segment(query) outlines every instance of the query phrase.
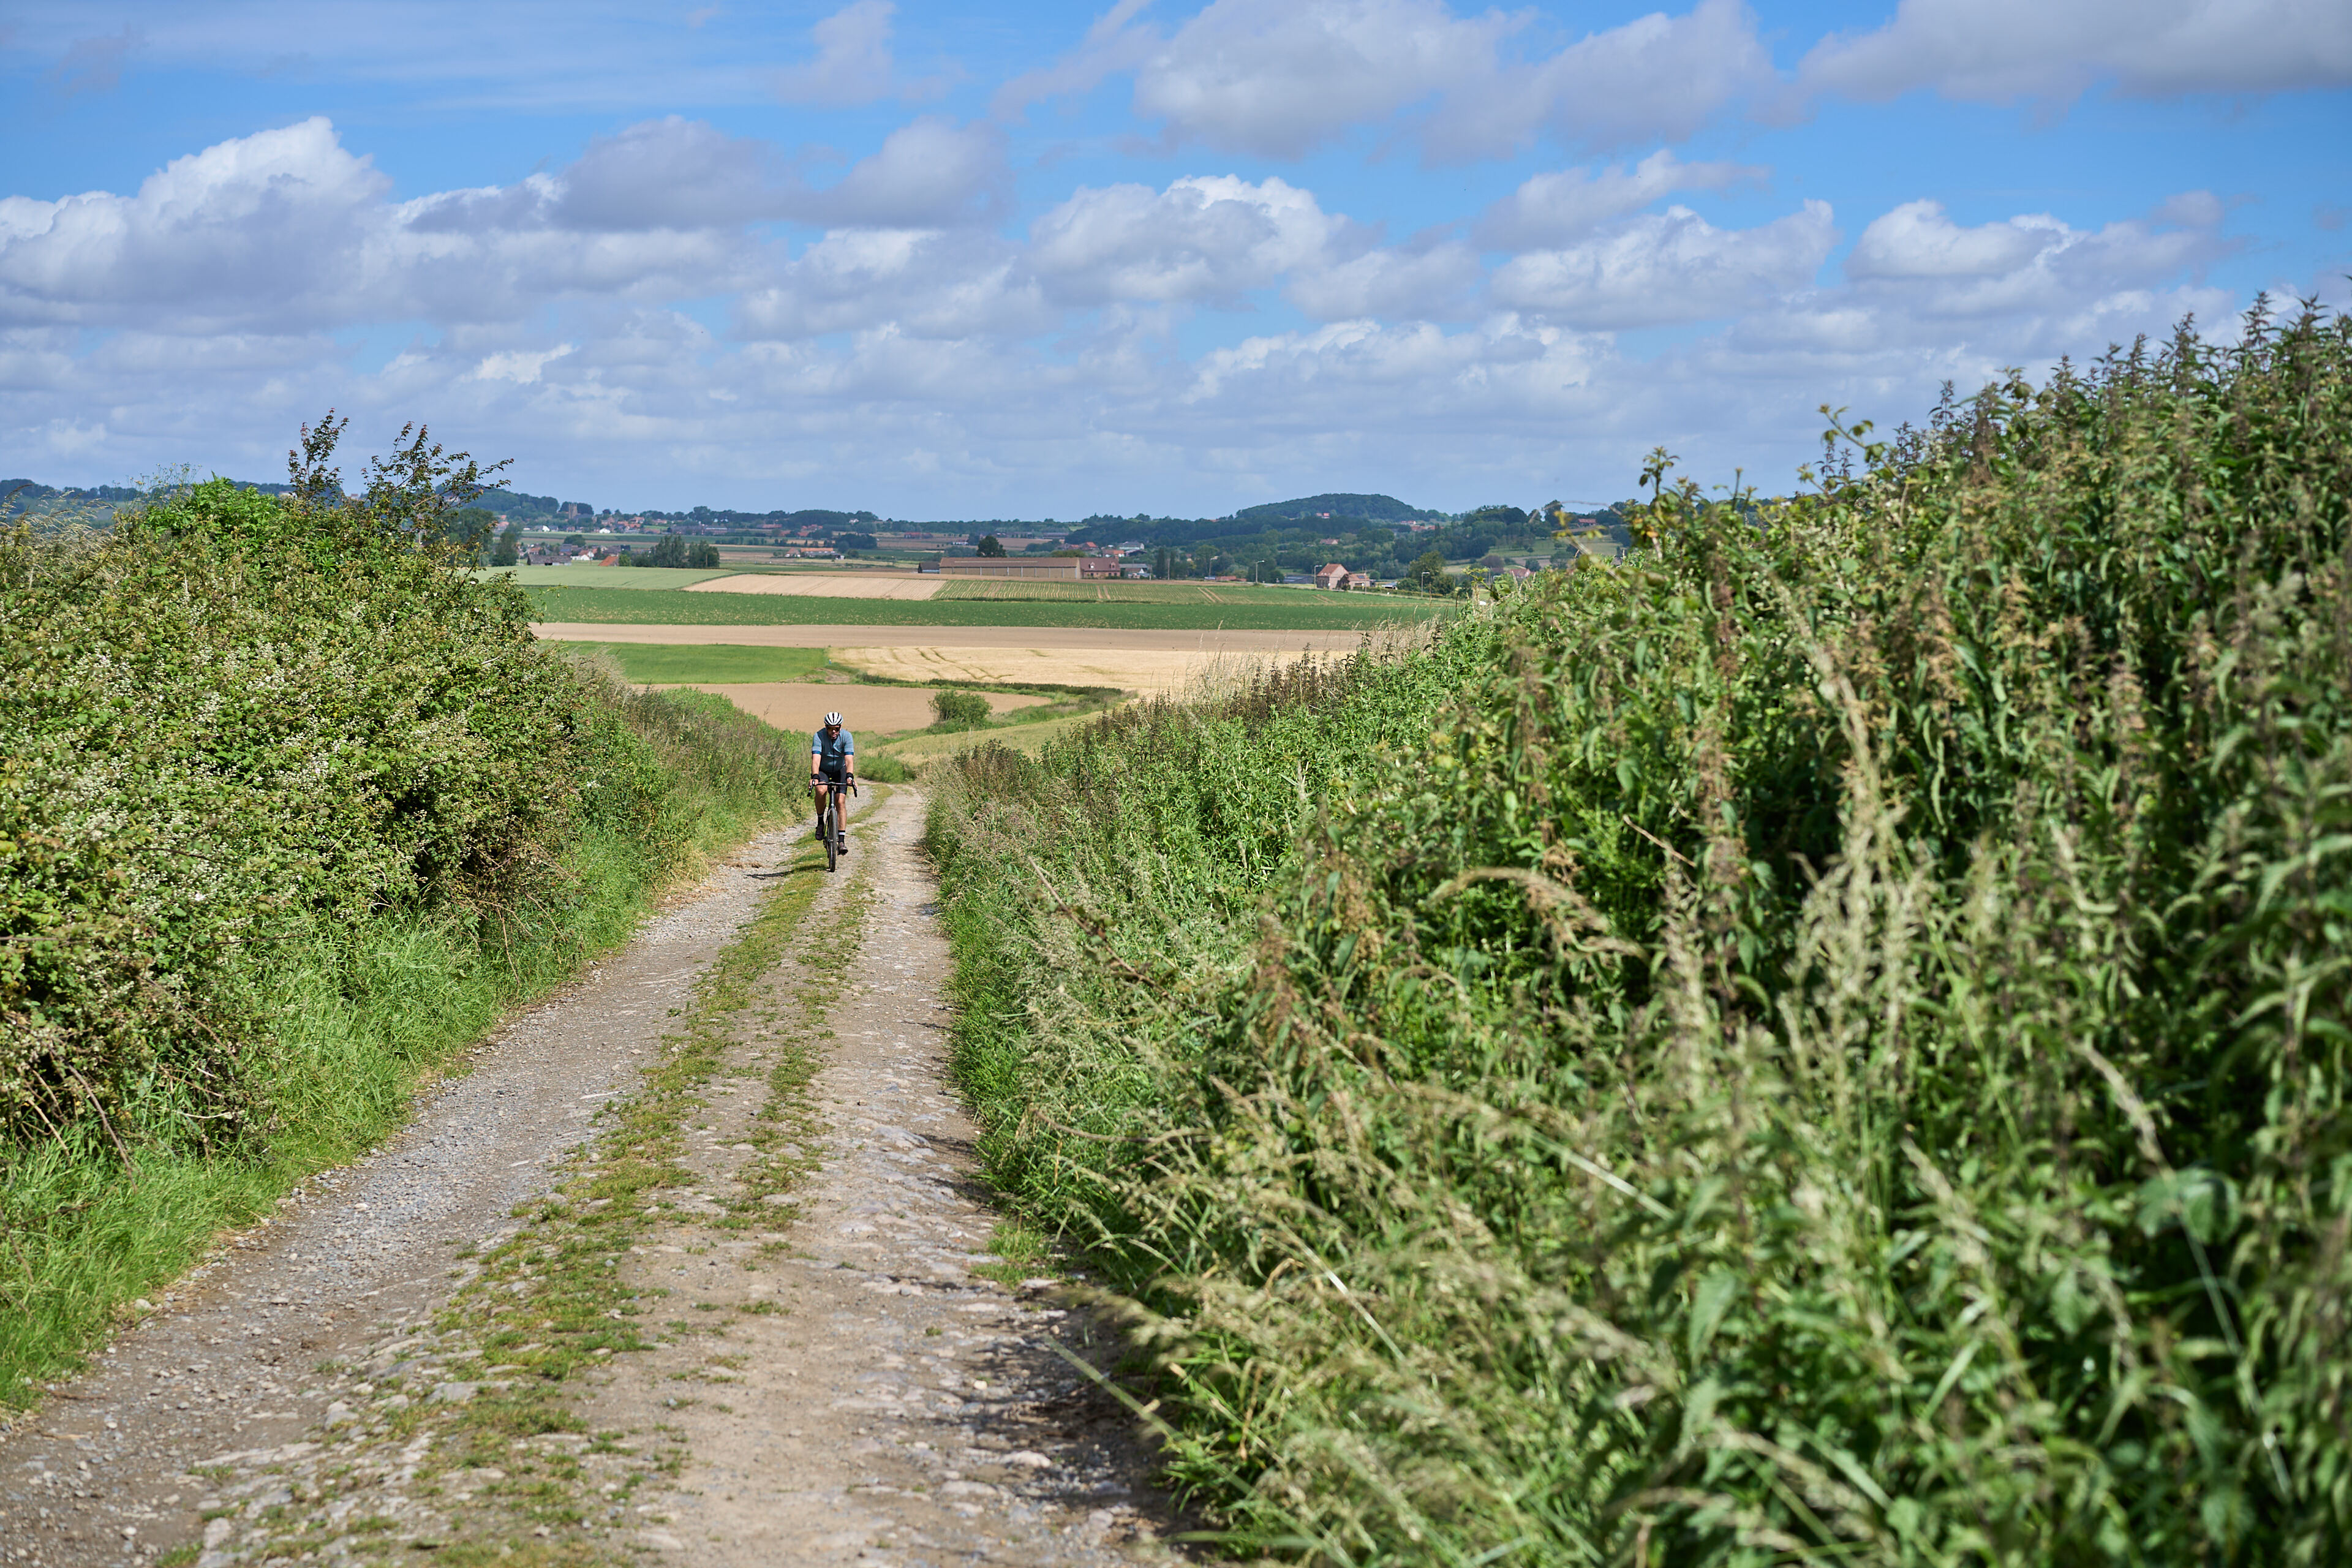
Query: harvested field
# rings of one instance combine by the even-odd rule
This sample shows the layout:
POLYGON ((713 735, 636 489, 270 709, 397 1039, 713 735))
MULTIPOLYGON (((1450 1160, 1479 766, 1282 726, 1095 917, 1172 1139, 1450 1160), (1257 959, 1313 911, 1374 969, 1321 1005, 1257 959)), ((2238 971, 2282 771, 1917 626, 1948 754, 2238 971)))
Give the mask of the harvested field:
POLYGON ((811 597, 919 601, 931 598, 946 585, 941 578, 907 574, 861 573, 802 573, 740 574, 715 576, 687 585, 689 592, 790 595, 811 597))
POLYGON ((1222 663, 1280 658, 1283 654, 1271 650, 1142 649, 1113 647, 979 647, 958 645, 849 647, 832 649, 833 664, 871 676, 896 680, 1114 687, 1132 692, 1169 692, 1181 689, 1222 663))
POLYGON ((1112 650, 1203 654, 1351 650, 1381 628, 1277 630, 1159 629, 1072 626, 1014 626, 841 624, 721 625, 685 623, 548 622, 533 625, 534 635, 550 641, 680 646, 732 645, 751 647, 832 647, 893 648, 933 647, 950 642, 961 649, 1112 650))
POLYGON ((1390 595, 1216 587, 1217 598, 964 599, 940 595, 922 600, 814 596, 797 593, 604 591, 594 586, 528 587, 537 619, 550 623, 624 625, 931 626, 1097 628, 1128 631, 1267 631, 1352 630, 1450 618, 1467 607, 1461 603, 1390 595))
POLYGON ((879 679, 917 682, 1108 686, 1133 692, 1171 692, 1216 670, 1221 663, 1354 649, 1363 634, 1346 632, 1149 632, 1102 628, 635 626, 614 623, 543 625, 533 628, 542 639, 616 644, 830 647, 832 665, 879 679))
MULTIPOLYGON (((840 710, 851 732, 887 733, 924 728, 933 722, 932 689, 849 685, 807 682, 760 682, 756 683, 689 683, 694 689, 723 696, 740 708, 783 731, 804 734, 814 729, 824 711, 840 710)), ((1048 701, 1044 696, 1013 693, 982 693, 995 715, 1048 701)))

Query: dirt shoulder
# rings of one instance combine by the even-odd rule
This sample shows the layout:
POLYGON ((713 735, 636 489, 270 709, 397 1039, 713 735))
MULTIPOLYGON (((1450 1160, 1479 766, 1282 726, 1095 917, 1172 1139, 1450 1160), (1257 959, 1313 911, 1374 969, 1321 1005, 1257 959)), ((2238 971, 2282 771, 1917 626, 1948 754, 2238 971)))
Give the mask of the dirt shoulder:
POLYGON ((572 990, 510 1023, 374 1159, 315 1182, 274 1221, 231 1244, 0 1447, 0 1561, 39 1564, 388 1560, 429 1548, 444 1562, 940 1562, 1103 1563, 1154 1554, 1171 1521, 1126 1419, 1054 1347, 1087 1353, 1093 1331, 1050 1299, 979 1276, 992 1223, 946 1071, 945 952, 918 846, 920 799, 903 792, 857 818, 845 871, 828 877, 803 832, 761 839, 572 990))

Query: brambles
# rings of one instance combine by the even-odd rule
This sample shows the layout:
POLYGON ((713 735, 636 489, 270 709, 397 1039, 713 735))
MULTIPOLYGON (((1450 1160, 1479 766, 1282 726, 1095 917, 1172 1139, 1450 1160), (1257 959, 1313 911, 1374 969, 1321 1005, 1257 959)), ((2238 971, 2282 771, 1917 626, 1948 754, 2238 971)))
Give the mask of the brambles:
POLYGON ((1538 581, 1433 646, 1265 702, 1131 710, 1029 762, 984 752, 953 765, 932 826, 958 932, 963 1057, 1000 1181, 1124 1276, 1186 1479, 1248 1540, 1317 1542, 1330 1561, 1677 1562, 2330 1562, 2352 1532, 2340 1385, 2352 1289, 2352 1137, 2343 1050, 2352 1039, 2352 328, 2313 312, 2279 324, 2258 312, 2229 349, 2191 336, 1947 407, 1792 502, 1710 501, 1659 463, 1629 558, 1538 581))

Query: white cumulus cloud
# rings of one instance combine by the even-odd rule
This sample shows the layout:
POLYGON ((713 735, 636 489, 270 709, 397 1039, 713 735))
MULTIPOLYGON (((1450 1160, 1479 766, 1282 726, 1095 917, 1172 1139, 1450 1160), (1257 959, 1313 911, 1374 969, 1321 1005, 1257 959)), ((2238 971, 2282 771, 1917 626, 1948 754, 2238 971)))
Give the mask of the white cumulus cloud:
POLYGON ((1878 102, 1920 88, 1957 100, 2001 103, 2022 100, 2068 101, 2103 79, 2133 97, 2166 97, 2195 92, 2254 93, 2352 85, 2352 7, 2338 0, 1903 0, 1892 19, 1870 32, 1825 37, 1804 57, 1796 75, 1801 90, 1878 102))
POLYGON ((1939 203, 1926 199, 1902 205, 1870 223, 1845 260, 1846 274, 1868 298, 1901 300, 1907 313, 1930 320, 2075 311, 2120 292, 2145 288, 2220 259, 2237 247, 2219 232, 2222 205, 2210 193, 2199 191, 2172 197, 2149 217, 2081 231, 2050 215, 2026 215, 1971 226, 1955 224, 1939 203))
POLYGON ((1616 330, 1723 318, 1809 284, 1839 237, 1829 204, 1811 199, 1796 213, 1748 230, 1720 230, 1685 206, 1637 217, 1579 244, 1515 256, 1496 271, 1490 289, 1496 303, 1585 330, 1616 330))
POLYGON ((1356 129, 1401 121, 1433 160, 1511 156, 1541 132, 1595 148, 1687 136, 1738 100, 1771 81, 1769 60, 1742 0, 1703 0, 1681 16, 1654 13, 1550 49, 1520 47, 1535 29, 1530 13, 1460 14, 1443 0, 1216 0, 1167 36, 1137 16, 1142 7, 1124 3, 1097 24, 1079 48, 1053 67, 1019 77, 998 95, 997 111, 1009 114, 1041 97, 1087 90, 1112 73, 1133 72, 1135 112, 1163 126, 1170 141, 1270 157, 1296 157, 1356 129))
POLYGON ((198 331, 335 319, 383 268, 373 245, 390 182, 366 159, 345 153, 323 118, 225 142, 173 161, 128 196, 98 191, 47 202, 13 195, 0 199, 0 321, 105 325, 169 320, 198 331))
POLYGON ((1351 230, 1346 220, 1323 212, 1312 194, 1274 177, 1256 184, 1227 175, 1181 177, 1160 192, 1137 184, 1082 189, 1038 219, 1031 230, 1031 263, 1060 299, 1081 302, 1224 300, 1274 283, 1292 269, 1317 264, 1351 230))
POLYGON ((1622 165, 1597 170, 1579 168, 1537 174, 1481 216, 1475 230, 1478 240, 1490 248, 1516 250, 1569 242, 1588 235, 1607 221, 1647 206, 1671 194, 1686 191, 1721 191, 1741 183, 1762 180, 1769 170, 1724 162, 1685 162, 1662 148, 1629 169, 1622 165))

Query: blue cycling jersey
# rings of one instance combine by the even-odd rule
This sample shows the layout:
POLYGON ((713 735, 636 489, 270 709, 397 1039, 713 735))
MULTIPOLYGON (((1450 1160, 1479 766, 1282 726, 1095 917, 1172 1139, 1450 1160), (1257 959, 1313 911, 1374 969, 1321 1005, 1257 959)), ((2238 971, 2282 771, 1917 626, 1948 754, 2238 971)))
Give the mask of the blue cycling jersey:
POLYGON ((843 772, 848 759, 854 756, 854 736, 845 726, 837 734, 829 737, 824 729, 817 730, 812 736, 812 756, 826 773, 843 772))

